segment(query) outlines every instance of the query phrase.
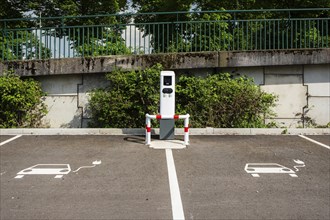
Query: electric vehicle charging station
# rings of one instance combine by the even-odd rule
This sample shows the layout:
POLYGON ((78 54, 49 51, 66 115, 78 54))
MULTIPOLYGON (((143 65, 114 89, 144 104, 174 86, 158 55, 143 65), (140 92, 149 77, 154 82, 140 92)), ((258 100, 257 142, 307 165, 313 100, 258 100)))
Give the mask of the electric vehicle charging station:
MULTIPOLYGON (((151 119, 156 119, 160 121, 159 138, 161 140, 171 140, 176 141, 172 139, 174 139, 175 125, 175 120, 184 119, 184 140, 180 147, 184 146, 189 145, 189 120, 190 114, 182 115, 175 115, 175 73, 172 71, 161 71, 160 76, 160 103, 159 114, 153 115, 146 114, 146 145, 151 145, 151 119)), ((149 146, 155 148, 157 147, 149 146)))
MULTIPOLYGON (((174 115, 175 113, 175 75, 174 71, 161 71, 160 78, 160 115, 174 115)), ((175 123, 174 119, 160 119, 160 140, 170 140, 174 139, 174 131, 175 123)))

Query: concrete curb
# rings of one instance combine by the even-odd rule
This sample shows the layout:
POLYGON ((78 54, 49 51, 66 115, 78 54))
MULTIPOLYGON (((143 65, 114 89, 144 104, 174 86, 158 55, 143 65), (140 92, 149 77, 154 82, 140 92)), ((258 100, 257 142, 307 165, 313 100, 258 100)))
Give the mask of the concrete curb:
MULTIPOLYGON (((214 128, 209 127, 205 128, 190 128, 189 131, 190 135, 330 135, 330 128, 294 128, 290 129, 278 128, 272 128, 268 129, 262 128, 214 128)), ((15 129, 0 129, 0 135, 145 135, 145 128, 125 128, 121 129, 111 128, 52 128, 43 129, 17 128, 15 129)), ((175 135, 183 135, 185 131, 181 128, 175 128, 175 135)), ((151 135, 159 135, 159 129, 156 128, 151 131, 151 135)))

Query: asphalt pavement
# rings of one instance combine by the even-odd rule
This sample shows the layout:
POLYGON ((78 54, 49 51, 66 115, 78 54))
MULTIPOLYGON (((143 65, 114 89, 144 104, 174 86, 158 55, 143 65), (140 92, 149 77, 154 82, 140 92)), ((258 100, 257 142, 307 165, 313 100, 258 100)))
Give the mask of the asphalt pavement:
POLYGON ((1 191, 0 220, 19 219, 173 219, 177 218, 194 219, 330 219, 330 135, 311 135, 307 137, 317 142, 313 142, 296 135, 203 135, 190 137, 190 144, 186 149, 174 150, 157 150, 146 147, 144 136, 126 135, 24 135, 20 136, 2 135, 0 139, 0 157, 1 191))

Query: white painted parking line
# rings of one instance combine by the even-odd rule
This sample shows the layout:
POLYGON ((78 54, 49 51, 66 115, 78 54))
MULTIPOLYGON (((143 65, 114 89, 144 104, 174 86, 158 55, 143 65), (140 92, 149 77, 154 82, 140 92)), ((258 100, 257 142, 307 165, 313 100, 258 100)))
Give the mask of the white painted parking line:
POLYGON ((330 146, 327 145, 314 140, 303 135, 298 135, 298 136, 307 140, 314 143, 326 148, 330 150, 330 146))
POLYGON ((167 162, 168 174, 170 190, 171 197, 172 213, 173 219, 178 220, 183 220, 185 219, 184 214, 181 197, 175 166, 172 151, 171 149, 166 149, 166 158, 167 162))
POLYGON ((14 137, 0 143, 0 147, 1 146, 10 142, 22 136, 23 135, 18 135, 14 137))

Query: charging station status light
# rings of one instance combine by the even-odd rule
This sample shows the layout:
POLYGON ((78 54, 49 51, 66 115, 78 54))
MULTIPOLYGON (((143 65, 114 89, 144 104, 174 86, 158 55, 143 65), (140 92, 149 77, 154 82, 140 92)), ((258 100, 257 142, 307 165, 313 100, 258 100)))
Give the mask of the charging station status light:
POLYGON ((169 86, 173 85, 172 84, 172 76, 164 76, 164 85, 169 86))

